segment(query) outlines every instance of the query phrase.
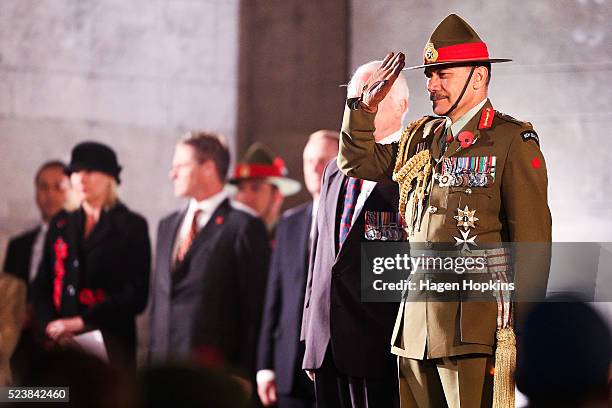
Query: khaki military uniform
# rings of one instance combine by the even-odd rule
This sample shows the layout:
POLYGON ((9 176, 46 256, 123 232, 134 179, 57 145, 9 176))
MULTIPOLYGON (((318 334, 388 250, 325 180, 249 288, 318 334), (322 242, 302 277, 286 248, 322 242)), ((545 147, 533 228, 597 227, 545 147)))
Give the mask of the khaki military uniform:
MULTIPOLYGON (((423 243, 428 247, 441 243, 456 243, 462 229, 458 227, 458 209, 475 210, 476 221, 468 234, 473 243, 468 246, 475 249, 477 245, 507 242, 551 242, 551 217, 547 202, 547 175, 545 162, 539 147, 539 141, 531 125, 494 111, 489 100, 461 130, 473 134, 472 143, 463 148, 456 137, 441 154, 439 141, 443 136, 445 118, 426 117, 412 123, 407 131, 413 134, 401 160, 405 163, 418 152, 428 148, 431 154, 432 174, 427 185, 425 205, 415 218, 411 205, 406 208, 405 220, 419 218, 410 238, 410 243, 423 243), (490 178, 486 185, 465 183, 461 186, 440 185, 444 160, 449 161, 466 162, 480 158, 494 164, 494 179, 490 178)), ((448 364, 465 364, 484 376, 494 351, 498 310, 495 302, 437 301, 412 302, 404 300, 399 309, 391 344, 391 352, 408 360, 399 365, 414 365, 418 361, 420 380, 410 379, 422 385, 430 395, 401 395, 405 406, 436 406, 440 396, 432 394, 431 387, 426 380, 427 372, 436 367, 441 381, 438 388, 446 394, 446 401, 452 406, 480 406, 480 398, 473 398, 474 405, 465 394, 484 391, 468 387, 460 391, 461 375, 445 383, 443 372, 448 372, 448 364), (468 357, 479 358, 478 362, 466 363, 468 357), (452 404, 453 398, 463 403, 452 404)), ((356 108, 353 100, 349 100, 344 115, 338 160, 339 168, 349 176, 378 181, 388 181, 392 176, 399 144, 387 145, 376 144, 373 136, 375 115, 356 108)), ((540 294, 545 292, 550 258, 548 253, 524 253, 513 256, 517 292, 521 287, 540 294)), ((483 388, 490 382, 483 377, 483 388)))

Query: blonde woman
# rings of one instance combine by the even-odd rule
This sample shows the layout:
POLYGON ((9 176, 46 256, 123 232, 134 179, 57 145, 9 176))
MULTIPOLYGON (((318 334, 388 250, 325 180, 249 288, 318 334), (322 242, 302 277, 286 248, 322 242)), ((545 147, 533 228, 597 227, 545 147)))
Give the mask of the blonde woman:
POLYGON ((73 212, 62 211, 51 221, 45 243, 45 250, 39 273, 34 286, 34 302, 46 336, 52 341, 61 343, 80 333, 95 329, 101 330, 111 363, 135 368, 136 333, 135 318, 144 308, 147 300, 150 265, 150 244, 146 220, 128 209, 118 198, 117 193, 121 168, 118 164, 115 152, 108 146, 94 142, 85 142, 76 146, 72 151, 71 161, 67 169, 75 196, 81 205, 73 212))

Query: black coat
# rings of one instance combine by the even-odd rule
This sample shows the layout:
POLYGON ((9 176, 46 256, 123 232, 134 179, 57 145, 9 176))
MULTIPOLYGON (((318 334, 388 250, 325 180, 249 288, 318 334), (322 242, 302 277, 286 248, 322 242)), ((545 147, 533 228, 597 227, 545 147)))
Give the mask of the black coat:
POLYGON ((32 251, 36 237, 39 232, 41 227, 39 226, 27 231, 11 239, 8 246, 4 264, 3 271, 11 274, 23 280, 27 283, 29 282, 29 275, 32 251))
POLYGON ((277 225, 276 240, 276 247, 273 251, 269 273, 262 327, 258 349, 258 370, 270 369, 275 371, 277 391, 282 394, 292 394, 294 390, 296 372, 305 375, 302 371, 303 347, 300 343, 300 329, 304 299, 304 294, 308 270, 308 247, 312 215, 312 203, 307 203, 287 211, 277 225))
POLYGON ((100 218, 87 239, 83 239, 85 215, 82 209, 69 213, 62 211, 51 221, 45 242, 45 249, 38 275, 34 282, 33 302, 43 329, 49 321, 59 318, 81 316, 87 328, 101 329, 111 362, 135 366, 136 338, 135 316, 143 311, 147 301, 151 254, 147 224, 144 218, 132 212, 123 203, 118 203, 109 210, 102 211, 100 218), (61 291, 61 303, 58 311, 54 302, 54 288, 61 291), (60 242, 67 245, 64 262, 55 263, 61 255, 60 242), (60 280, 62 268, 65 274, 60 280))
POLYGON ((161 362, 173 358, 188 358, 194 355, 204 364, 227 364, 250 375, 254 373, 256 345, 259 331, 270 251, 265 226, 260 220, 232 207, 226 198, 217 208, 206 225, 197 234, 182 263, 173 270, 173 252, 177 232, 185 216, 186 210, 174 212, 160 222, 158 232, 155 275, 152 290, 150 318, 150 361, 161 362))
POLYGON ((396 377, 394 358, 390 352, 390 341, 398 306, 396 303, 361 303, 361 243, 364 239, 365 223, 365 211, 398 211, 398 188, 396 183, 378 183, 367 199, 339 252, 336 255, 337 227, 344 198, 343 185, 346 177, 332 160, 326 167, 323 178, 307 285, 302 328, 302 336, 306 346, 303 369, 316 369, 321 367, 327 347, 331 343, 335 365, 339 371, 349 376, 375 378, 396 377))

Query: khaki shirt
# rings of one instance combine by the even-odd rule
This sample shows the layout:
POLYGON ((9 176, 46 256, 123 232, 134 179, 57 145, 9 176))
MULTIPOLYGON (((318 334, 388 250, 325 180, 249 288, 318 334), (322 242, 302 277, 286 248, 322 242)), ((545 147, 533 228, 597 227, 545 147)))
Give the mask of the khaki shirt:
MULTIPOLYGON (((410 243, 453 243, 462 238, 456 218, 459 209, 475 210, 478 220, 468 234, 475 244, 489 244, 505 242, 531 242, 550 243, 552 222, 547 202, 547 174, 545 161, 539 147, 539 141, 530 123, 522 122, 493 110, 489 100, 461 131, 470 132, 474 142, 463 148, 456 136, 441 156, 439 143, 444 131, 444 118, 425 117, 408 125, 408 131, 415 133, 405 151, 404 163, 420 150, 429 149, 432 157, 432 175, 427 186, 426 203, 419 214, 418 227, 410 238, 410 243), (444 159, 460 161, 488 160, 495 159, 494 179, 486 186, 471 185, 445 186, 440 184, 444 159)), ((392 352, 400 356, 418 359, 443 357, 474 353, 492 353, 495 342, 495 332, 497 325, 497 306, 495 302, 412 302, 404 300, 400 306, 392 340, 392 352)), ((374 114, 351 108, 353 100, 349 100, 345 109, 337 166, 349 176, 376 181, 387 181, 392 178, 399 144, 385 145, 374 143, 374 114)), ((543 296, 546 289, 551 252, 530 253, 513 254, 517 292, 526 289, 543 296)), ((407 205, 405 217, 407 221, 413 218, 412 209, 407 205)))

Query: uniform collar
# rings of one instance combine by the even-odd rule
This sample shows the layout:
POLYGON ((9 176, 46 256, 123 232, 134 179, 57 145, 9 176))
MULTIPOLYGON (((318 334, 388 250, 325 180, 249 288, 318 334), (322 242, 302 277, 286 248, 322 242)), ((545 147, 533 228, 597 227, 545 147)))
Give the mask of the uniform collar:
POLYGON ((484 100, 483 100, 472 108, 456 121, 453 124, 448 116, 446 119, 446 123, 445 124, 447 130, 450 127, 452 134, 456 137, 469 121, 481 110, 488 100, 486 97, 484 100))

